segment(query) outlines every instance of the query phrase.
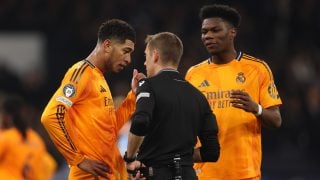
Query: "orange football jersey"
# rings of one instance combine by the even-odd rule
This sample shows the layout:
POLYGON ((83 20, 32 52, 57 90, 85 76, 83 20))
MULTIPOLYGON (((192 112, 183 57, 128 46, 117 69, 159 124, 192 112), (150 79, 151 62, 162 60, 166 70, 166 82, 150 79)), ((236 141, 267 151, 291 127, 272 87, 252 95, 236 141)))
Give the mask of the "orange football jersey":
POLYGON ((117 146, 118 132, 134 111, 135 105, 135 98, 134 94, 130 92, 127 97, 117 110, 115 110, 112 96, 107 83, 102 72, 88 61, 84 60, 72 66, 67 72, 60 86, 49 102, 42 115, 42 122, 57 148, 67 160, 70 166, 70 170, 69 179, 95 179, 92 175, 81 170, 77 166, 85 157, 92 159, 99 160, 107 164, 112 172, 110 179, 126 179, 127 176, 125 167, 117 146))
POLYGON ((240 53, 237 58, 226 64, 215 64, 208 59, 190 68, 186 75, 186 79, 203 93, 206 97, 212 109, 216 116, 219 129, 220 157, 216 163, 198 163, 194 165, 199 179, 217 180, 234 179, 242 179, 260 176, 261 160, 261 121, 252 113, 245 112, 244 110, 232 107, 230 96, 231 91, 236 90, 241 90, 247 92, 255 102, 260 104, 265 108, 272 106, 279 105, 282 103, 277 91, 271 71, 267 64, 263 61, 248 55, 240 53))

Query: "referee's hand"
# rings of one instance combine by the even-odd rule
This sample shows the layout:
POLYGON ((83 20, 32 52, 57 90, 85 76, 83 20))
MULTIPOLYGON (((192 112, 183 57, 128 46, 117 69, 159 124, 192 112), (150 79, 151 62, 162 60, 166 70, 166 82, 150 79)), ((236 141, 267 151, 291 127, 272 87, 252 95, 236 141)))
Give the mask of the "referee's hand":
POLYGON ((138 169, 142 167, 145 167, 145 165, 141 163, 142 162, 135 160, 137 161, 134 161, 130 163, 126 163, 127 171, 130 172, 135 172, 136 170, 136 173, 132 174, 133 173, 128 173, 129 175, 128 179, 131 180, 146 180, 146 178, 138 169))
POLYGON ((140 173, 140 172, 139 170, 135 176, 134 176, 130 174, 129 175, 129 180, 145 180, 147 179, 143 176, 144 175, 140 173))
POLYGON ((134 94, 136 94, 136 88, 137 90, 139 80, 143 79, 141 78, 146 78, 146 76, 142 73, 138 72, 137 68, 136 70, 135 68, 133 71, 133 76, 131 82, 131 87, 134 94))
POLYGON ((111 173, 111 171, 108 166, 104 163, 100 161, 96 160, 89 159, 85 158, 82 162, 78 164, 78 167, 82 170, 92 174, 98 179, 98 176, 105 177, 103 178, 109 179, 108 177, 108 173, 111 173))

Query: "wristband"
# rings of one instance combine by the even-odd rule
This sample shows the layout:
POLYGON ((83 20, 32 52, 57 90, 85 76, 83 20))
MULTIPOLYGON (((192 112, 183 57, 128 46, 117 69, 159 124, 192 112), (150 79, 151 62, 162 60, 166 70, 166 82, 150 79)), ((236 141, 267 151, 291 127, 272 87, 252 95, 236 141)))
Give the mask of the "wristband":
POLYGON ((123 158, 126 163, 131 163, 136 160, 136 157, 135 156, 131 158, 129 158, 127 157, 127 153, 126 151, 123 158))
POLYGON ((256 114, 254 115, 258 116, 262 115, 262 107, 259 103, 258 105, 258 110, 256 114))

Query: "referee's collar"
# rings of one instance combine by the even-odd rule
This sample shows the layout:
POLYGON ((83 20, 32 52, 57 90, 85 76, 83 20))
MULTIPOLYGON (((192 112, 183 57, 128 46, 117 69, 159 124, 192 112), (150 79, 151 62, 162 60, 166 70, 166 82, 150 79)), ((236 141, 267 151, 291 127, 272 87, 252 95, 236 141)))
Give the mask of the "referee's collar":
POLYGON ((163 72, 172 72, 179 73, 179 71, 175 69, 171 68, 163 68, 165 69, 161 69, 155 76, 161 74, 163 72))
POLYGON ((167 68, 160 70, 160 72, 163 71, 169 71, 178 72, 178 70, 170 68, 167 68))
POLYGON ((170 68, 166 68, 161 70, 160 70, 158 74, 162 72, 175 72, 179 73, 179 71, 175 69, 170 68))

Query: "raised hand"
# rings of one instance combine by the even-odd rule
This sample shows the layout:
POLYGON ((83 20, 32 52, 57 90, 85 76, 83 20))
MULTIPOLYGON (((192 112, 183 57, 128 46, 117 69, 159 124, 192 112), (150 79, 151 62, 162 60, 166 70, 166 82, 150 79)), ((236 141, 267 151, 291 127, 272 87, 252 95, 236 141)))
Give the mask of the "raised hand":
POLYGON ((138 86, 138 81, 141 80, 141 79, 146 77, 143 73, 139 73, 137 69, 134 69, 133 71, 133 75, 131 83, 131 87, 133 92, 135 93, 133 94, 136 94, 136 90, 138 86))
POLYGON ((245 110, 247 112, 251 112, 255 114, 258 112, 258 104, 252 100, 250 96, 247 92, 238 90, 236 90, 231 92, 231 97, 230 95, 232 106, 238 108, 245 110))

